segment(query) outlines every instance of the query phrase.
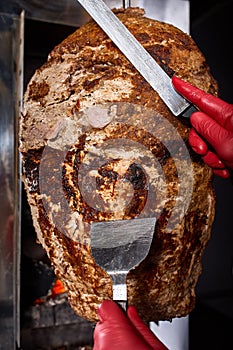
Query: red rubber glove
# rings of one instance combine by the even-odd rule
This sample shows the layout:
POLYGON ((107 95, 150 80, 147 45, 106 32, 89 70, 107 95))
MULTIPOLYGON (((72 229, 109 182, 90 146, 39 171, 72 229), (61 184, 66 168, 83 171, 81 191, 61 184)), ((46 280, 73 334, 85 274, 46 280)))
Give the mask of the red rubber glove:
POLYGON ((189 142, 194 151, 202 156, 205 163, 212 167, 214 173, 224 178, 228 178, 230 175, 228 168, 233 169, 233 105, 226 102, 212 95, 207 93, 200 89, 174 76, 172 82, 176 90, 188 100, 201 110, 193 113, 190 119, 193 129, 191 129, 189 137, 189 142), (213 151, 209 150, 208 144, 212 147, 213 151))
POLYGON ((100 320, 95 327, 94 336, 94 346, 93 350, 131 350, 135 349, 140 350, 167 350, 167 349, 140 318, 134 306, 129 306, 127 310, 127 314, 123 312, 117 304, 110 300, 105 300, 100 306, 98 312, 98 316, 100 320))

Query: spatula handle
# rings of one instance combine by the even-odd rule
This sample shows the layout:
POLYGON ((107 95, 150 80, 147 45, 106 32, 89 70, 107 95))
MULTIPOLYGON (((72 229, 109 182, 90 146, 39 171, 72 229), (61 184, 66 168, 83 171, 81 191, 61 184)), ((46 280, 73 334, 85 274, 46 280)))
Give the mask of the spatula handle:
POLYGON ((127 310, 127 304, 128 306, 127 301, 116 301, 119 306, 125 311, 127 310))
POLYGON ((122 308, 122 309, 126 310, 127 308, 127 291, 126 278, 127 272, 122 272, 120 273, 115 273, 111 275, 113 283, 113 300, 119 304, 122 308))

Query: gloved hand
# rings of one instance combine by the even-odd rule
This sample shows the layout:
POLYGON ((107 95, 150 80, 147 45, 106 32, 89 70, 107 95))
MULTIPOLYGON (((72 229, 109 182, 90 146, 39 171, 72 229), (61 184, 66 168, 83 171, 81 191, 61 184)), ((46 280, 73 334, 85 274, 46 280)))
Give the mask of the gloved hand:
POLYGON ((194 112, 191 117, 190 121, 193 127, 190 132, 189 138, 189 142, 194 151, 202 156, 204 162, 213 168, 213 172, 221 177, 226 178, 230 176, 229 170, 226 167, 233 169, 233 105, 222 100, 197 88, 190 84, 174 76, 172 82, 176 90, 188 100, 196 106, 201 111, 194 112), (213 150, 209 150, 209 144, 213 150))
POLYGON ((100 306, 98 312, 98 316, 100 320, 97 324, 94 333, 94 346, 93 350, 131 350, 135 349, 140 350, 165 350, 167 349, 146 325, 140 318, 134 306, 129 306, 127 310, 127 314, 123 312, 117 304, 110 300, 105 300, 100 306))

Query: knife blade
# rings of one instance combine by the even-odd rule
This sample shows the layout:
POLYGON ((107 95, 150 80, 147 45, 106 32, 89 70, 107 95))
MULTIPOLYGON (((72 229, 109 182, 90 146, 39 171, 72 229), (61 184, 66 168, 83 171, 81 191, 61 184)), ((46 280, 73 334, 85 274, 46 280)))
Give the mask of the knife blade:
POLYGON ((127 58, 144 78, 159 95, 174 115, 177 116, 182 114, 183 117, 188 117, 197 109, 180 95, 174 89, 170 78, 160 66, 145 49, 104 2, 103 0, 77 0, 84 8, 127 58))

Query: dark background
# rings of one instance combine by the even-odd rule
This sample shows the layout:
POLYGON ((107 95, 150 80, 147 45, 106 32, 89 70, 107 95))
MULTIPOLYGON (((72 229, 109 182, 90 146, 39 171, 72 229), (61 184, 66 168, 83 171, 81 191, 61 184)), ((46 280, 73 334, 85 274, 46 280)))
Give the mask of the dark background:
MULTIPOLYGON (((232 273, 233 265, 233 185, 231 181, 222 179, 216 176, 214 182, 217 203, 215 220, 212 231, 212 236, 204 255, 203 260, 203 272, 199 280, 197 287, 197 304, 195 309, 190 316, 190 350, 199 349, 227 349, 232 348, 233 340, 233 277, 232 273)), ((233 77, 233 27, 232 23, 233 5, 233 1, 201 0, 191 1, 191 34, 197 44, 204 54, 211 69, 212 74, 218 82, 219 86, 219 97, 233 104, 233 93, 232 89, 233 77)))

